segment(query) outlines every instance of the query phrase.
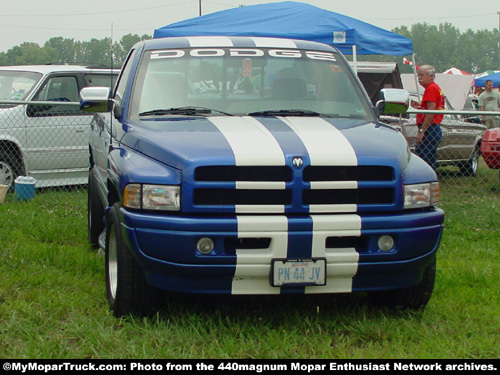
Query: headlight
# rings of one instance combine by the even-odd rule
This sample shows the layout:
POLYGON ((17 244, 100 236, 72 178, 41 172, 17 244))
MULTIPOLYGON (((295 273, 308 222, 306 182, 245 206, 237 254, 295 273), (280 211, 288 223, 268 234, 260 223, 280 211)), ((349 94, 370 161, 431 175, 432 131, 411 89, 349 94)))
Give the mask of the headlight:
POLYGON ((130 184, 125 187, 123 201, 124 207, 136 209, 169 211, 180 211, 180 186, 164 185, 150 185, 130 184))
POLYGON ((440 199, 440 190, 438 181, 432 183, 409 185, 405 185, 404 190, 404 208, 406 209, 426 207, 432 206, 438 204, 440 199))

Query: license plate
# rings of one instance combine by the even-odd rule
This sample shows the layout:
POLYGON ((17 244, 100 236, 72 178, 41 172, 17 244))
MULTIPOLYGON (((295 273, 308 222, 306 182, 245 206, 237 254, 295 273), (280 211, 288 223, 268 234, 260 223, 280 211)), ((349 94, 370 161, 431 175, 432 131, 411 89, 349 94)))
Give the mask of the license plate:
POLYGON ((272 263, 272 278, 271 282, 272 286, 296 286, 319 285, 326 285, 326 259, 322 258, 317 258, 313 259, 297 259, 293 260, 283 259, 274 259, 272 263))

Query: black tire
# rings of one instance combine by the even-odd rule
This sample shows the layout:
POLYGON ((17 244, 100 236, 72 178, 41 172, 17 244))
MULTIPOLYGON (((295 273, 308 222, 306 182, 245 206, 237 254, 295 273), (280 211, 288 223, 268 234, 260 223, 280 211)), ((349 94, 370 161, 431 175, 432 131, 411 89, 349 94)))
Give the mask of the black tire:
POLYGON ((88 184, 88 204, 87 208, 88 228, 88 240, 93 248, 99 248, 99 238, 105 227, 104 214, 104 207, 100 199, 94 168, 89 171, 88 184))
POLYGON ((469 176, 473 177, 477 176, 478 167, 479 165, 479 161, 481 154, 479 145, 476 145, 470 159, 466 162, 461 163, 459 166, 460 170, 460 173, 465 176, 469 176))
POLYGON ((107 299, 114 316, 119 317, 128 314, 132 314, 140 316, 146 316, 152 314, 156 309, 160 307, 163 294, 161 291, 147 284, 143 276, 142 270, 123 239, 120 218, 120 204, 116 203, 111 209, 108 215, 108 225, 106 233, 106 245, 105 258, 107 299))
POLYGON ((427 304, 432 294, 435 282, 436 268, 436 258, 434 258, 432 262, 425 267, 423 271, 422 280, 417 284, 411 287, 407 288, 385 291, 369 292, 368 296, 372 304, 386 306, 392 308, 398 308, 418 310, 424 308, 427 304))
POLYGON ((0 184, 9 186, 8 191, 13 193, 15 185, 14 182, 17 176, 20 175, 20 162, 3 152, 0 152, 0 184))

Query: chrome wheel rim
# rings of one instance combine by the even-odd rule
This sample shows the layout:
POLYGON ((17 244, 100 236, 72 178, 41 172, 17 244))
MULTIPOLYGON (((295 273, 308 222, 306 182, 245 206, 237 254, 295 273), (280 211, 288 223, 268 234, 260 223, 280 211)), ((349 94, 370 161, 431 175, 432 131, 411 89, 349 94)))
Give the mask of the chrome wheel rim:
POLYGON ((479 162, 479 158, 480 154, 476 151, 475 150, 475 154, 472 160, 471 165, 472 172, 475 173, 477 172, 479 162))
POLYGON ((107 253, 108 251, 108 270, 109 290, 112 300, 116 298, 117 287, 118 281, 118 271, 117 248, 117 243, 115 233, 115 229, 113 225, 109 234, 109 239, 107 253))
POLYGON ((13 182, 14 175, 12 171, 12 170, 8 164, 2 161, 0 161, 0 184, 3 185, 11 186, 13 182))

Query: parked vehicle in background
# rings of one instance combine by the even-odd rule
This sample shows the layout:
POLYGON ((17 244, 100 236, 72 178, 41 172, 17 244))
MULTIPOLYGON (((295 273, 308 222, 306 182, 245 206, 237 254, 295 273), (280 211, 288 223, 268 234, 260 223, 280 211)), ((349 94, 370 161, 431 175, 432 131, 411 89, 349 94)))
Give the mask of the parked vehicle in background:
POLYGON ((393 88, 402 89, 403 85, 397 62, 385 62, 363 61, 357 61, 355 65, 351 60, 351 67, 356 68, 357 75, 366 91, 373 105, 375 105, 380 98, 380 90, 388 88, 393 88))
MULTIPOLYGON (((473 111, 480 111, 479 103, 479 99, 477 95, 473 94, 469 94, 464 105, 464 110, 473 111)), ((463 115, 462 117, 464 121, 478 124, 482 124, 482 120, 481 116, 479 114, 475 115, 463 115)))
MULTIPOLYGON (((129 313, 148 314, 161 303, 162 291, 243 295, 316 294, 367 292, 375 302, 416 309, 425 307, 433 290, 436 267, 436 253, 440 242, 444 213, 437 206, 440 188, 434 171, 421 159, 411 153, 402 134, 393 128, 380 123, 373 107, 345 58, 332 46, 299 40, 221 36, 207 37, 162 38, 136 44, 128 55, 114 93, 106 88, 84 88, 81 93, 81 108, 97 112, 90 136, 90 159, 88 221, 89 242, 105 249, 107 299, 115 316, 129 313)), ((406 112, 409 101, 408 91, 394 89, 382 91, 384 99, 380 106, 392 113, 406 112)))
POLYGON ((113 86, 119 71, 106 68, 98 68, 64 65, 35 65, 31 66, 8 66, 0 67, 0 184, 12 186, 17 175, 29 175, 37 180, 37 187, 83 184, 87 182, 88 174, 88 143, 89 125, 93 117, 79 109, 79 92, 82 88, 90 86, 113 86), (70 106, 67 102, 75 102, 70 106))
MULTIPOLYGON (((453 114, 445 114, 441 124, 443 136, 438 148, 437 161, 439 167, 450 166, 450 165, 458 167, 461 174, 465 176, 476 176, 479 162, 482 137, 486 129, 485 125, 464 121, 460 116, 453 114)), ((415 115, 407 115, 399 117, 387 116, 382 116, 380 120, 400 130, 407 140, 411 150, 413 151, 415 147, 415 142, 418 131, 415 115)), ((445 103, 445 111, 453 110, 452 106, 446 98, 445 103)), ((419 101, 416 95, 412 95, 412 100, 419 101)))
POLYGON ((500 181, 500 128, 492 128, 494 129, 489 129, 485 132, 481 146, 481 152, 484 160, 487 166, 491 169, 499 169, 499 183, 500 181))

